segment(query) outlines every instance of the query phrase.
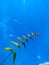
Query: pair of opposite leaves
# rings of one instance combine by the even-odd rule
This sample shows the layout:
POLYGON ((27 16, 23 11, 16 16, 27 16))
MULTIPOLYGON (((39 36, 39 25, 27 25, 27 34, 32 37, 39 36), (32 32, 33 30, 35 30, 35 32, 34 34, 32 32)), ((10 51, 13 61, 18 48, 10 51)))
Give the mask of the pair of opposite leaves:
MULTIPOLYGON (((13 65, 16 59, 16 52, 15 51, 13 51, 13 49, 9 47, 3 48, 5 50, 11 51, 11 55, 13 53, 13 65)), ((28 37, 33 40, 33 37, 37 37, 39 34, 38 32, 34 32, 34 33, 32 33, 32 36, 30 34, 27 34, 28 37)), ((19 40, 24 46, 26 48, 26 46, 23 40, 22 40, 22 38, 19 37, 16 38, 19 40)), ((20 49, 21 48, 20 45, 18 44, 18 42, 13 42, 13 41, 10 41, 12 44, 16 45, 20 49)), ((26 40, 26 42, 28 42, 28 40, 26 36, 23 35, 23 38, 26 40)), ((15 50, 16 50, 16 49, 15 50)))

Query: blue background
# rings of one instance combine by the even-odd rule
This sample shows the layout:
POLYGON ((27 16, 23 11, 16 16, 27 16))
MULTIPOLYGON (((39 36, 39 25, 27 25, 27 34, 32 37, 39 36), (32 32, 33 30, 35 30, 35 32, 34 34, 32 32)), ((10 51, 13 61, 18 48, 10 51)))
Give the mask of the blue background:
MULTIPOLYGON (((2 48, 7 47, 12 47, 13 49, 16 48, 17 57, 15 62, 14 65, 40 65, 38 64, 44 62, 49 61, 49 0, 0 0, 0 62, 2 62, 2 61, 10 52, 11 51, 6 51, 2 50, 2 48), (32 40, 28 38, 29 41, 28 44, 25 45, 28 47, 24 48, 23 45, 15 38, 18 36, 22 37, 23 35, 27 35, 29 32, 31 35, 31 32, 39 32, 40 34, 40 36, 39 36, 32 41, 32 40), (20 50, 10 43, 11 40, 16 41, 20 44, 21 48, 21 50, 20 50), (13 36, 9 36, 10 34, 15 35, 13 36), (41 57, 40 59, 36 56, 40 56, 41 57)), ((2 64, 5 65, 13 65, 12 62, 12 55, 2 64)))

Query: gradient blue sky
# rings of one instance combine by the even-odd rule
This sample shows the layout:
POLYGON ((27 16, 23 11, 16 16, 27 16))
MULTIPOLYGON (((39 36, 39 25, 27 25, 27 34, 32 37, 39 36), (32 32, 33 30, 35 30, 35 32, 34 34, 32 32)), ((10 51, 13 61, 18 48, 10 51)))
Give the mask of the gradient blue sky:
MULTIPOLYGON (((19 42, 19 44, 20 44, 22 49, 20 51, 17 47, 16 54, 17 52, 17 57, 15 62, 14 65, 39 65, 41 63, 48 62, 49 60, 49 0, 0 0, 0 62, 2 62, 2 60, 11 52, 7 51, 5 51, 1 49, 7 46, 12 47, 14 50, 15 46, 11 45, 10 42, 11 40, 19 42), (23 35, 27 35, 27 33, 36 32, 36 31, 40 33, 40 36, 36 38, 32 41, 32 40, 29 39, 28 38, 29 42, 30 43, 26 44, 27 46, 26 48, 22 47, 24 46, 22 45, 21 44, 16 38, 18 36, 22 37, 23 35)), ((5 65, 13 65, 12 62, 12 55, 2 64, 5 65)))

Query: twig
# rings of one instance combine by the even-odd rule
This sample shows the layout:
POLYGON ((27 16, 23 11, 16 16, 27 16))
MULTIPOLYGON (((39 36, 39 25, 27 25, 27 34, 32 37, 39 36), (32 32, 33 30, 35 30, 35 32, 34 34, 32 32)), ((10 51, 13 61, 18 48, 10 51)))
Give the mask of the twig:
POLYGON ((6 61, 6 60, 16 49, 10 53, 0 64, 1 65, 6 61))
POLYGON ((11 52, 0 64, 1 65, 5 62, 8 57, 13 53, 11 52))

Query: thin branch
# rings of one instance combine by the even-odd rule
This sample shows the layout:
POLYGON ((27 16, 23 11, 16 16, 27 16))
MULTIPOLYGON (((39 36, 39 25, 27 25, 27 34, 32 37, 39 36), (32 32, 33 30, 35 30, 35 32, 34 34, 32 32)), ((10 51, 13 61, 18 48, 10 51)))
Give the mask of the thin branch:
POLYGON ((16 49, 13 51, 8 55, 7 56, 0 64, 1 65, 7 60, 5 59, 9 59, 8 58, 16 49))
POLYGON ((13 53, 11 52, 0 64, 1 65, 5 62, 8 57, 13 53))

